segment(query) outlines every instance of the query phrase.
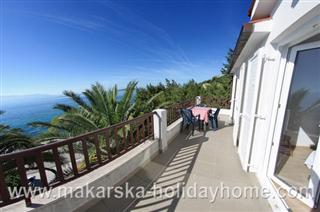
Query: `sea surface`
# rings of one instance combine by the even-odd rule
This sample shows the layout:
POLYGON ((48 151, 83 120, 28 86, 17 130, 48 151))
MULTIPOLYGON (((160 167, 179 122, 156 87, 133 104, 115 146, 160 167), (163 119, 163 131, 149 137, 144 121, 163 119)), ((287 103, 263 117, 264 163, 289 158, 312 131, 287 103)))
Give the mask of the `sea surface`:
POLYGON ((25 132, 31 135, 35 135, 44 130, 40 128, 29 127, 28 123, 36 121, 43 121, 48 122, 52 120, 52 118, 61 114, 61 111, 53 108, 55 104, 61 103, 66 104, 73 104, 71 100, 68 97, 55 95, 32 95, 28 96, 6 96, 2 98, 1 110, 6 112, 0 116, 0 120, 1 124, 11 125, 9 127, 19 128, 23 129, 25 132))
MULTIPOLYGON (((61 95, 27 95, 25 96, 3 96, 2 101, 0 106, 0 110, 6 112, 0 116, 0 123, 3 124, 11 126, 9 127, 19 128, 23 129, 25 132, 31 135, 36 135, 41 132, 47 130, 44 128, 37 128, 28 126, 28 123, 36 121, 40 121, 49 122, 55 117, 63 113, 59 110, 53 109, 54 105, 58 104, 62 104, 75 105, 68 97, 61 95)), ((119 90, 118 98, 122 97, 124 92, 123 90, 119 90)))

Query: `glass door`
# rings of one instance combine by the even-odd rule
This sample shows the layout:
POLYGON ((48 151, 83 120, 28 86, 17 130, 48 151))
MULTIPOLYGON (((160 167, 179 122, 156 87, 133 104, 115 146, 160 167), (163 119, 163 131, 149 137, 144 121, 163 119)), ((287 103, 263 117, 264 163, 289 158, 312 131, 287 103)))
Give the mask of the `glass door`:
POLYGON ((274 172, 274 178, 277 179, 281 186, 298 193, 299 198, 311 207, 317 202, 319 189, 320 167, 319 139, 320 129, 320 56, 320 42, 310 44, 306 44, 292 48, 289 61, 287 65, 283 85, 282 96, 280 101, 284 106, 282 119, 277 121, 282 123, 282 129, 276 151, 277 151, 274 172))

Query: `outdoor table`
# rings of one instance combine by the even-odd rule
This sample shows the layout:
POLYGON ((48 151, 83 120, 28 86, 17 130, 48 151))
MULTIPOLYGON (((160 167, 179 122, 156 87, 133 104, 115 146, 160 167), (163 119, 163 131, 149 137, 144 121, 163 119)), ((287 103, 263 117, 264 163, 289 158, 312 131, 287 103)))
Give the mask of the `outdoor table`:
POLYGON ((209 121, 209 113, 211 109, 212 108, 206 107, 201 107, 198 106, 191 108, 193 115, 196 116, 200 115, 200 120, 204 122, 204 129, 206 125, 209 121))

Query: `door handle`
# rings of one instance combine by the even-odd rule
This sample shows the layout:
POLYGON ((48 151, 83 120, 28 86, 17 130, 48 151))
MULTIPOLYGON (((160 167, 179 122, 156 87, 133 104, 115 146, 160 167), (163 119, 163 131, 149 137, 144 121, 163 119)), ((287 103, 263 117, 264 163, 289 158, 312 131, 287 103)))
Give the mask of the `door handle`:
POLYGON ((254 117, 262 120, 266 120, 267 119, 263 116, 258 114, 255 114, 254 117))

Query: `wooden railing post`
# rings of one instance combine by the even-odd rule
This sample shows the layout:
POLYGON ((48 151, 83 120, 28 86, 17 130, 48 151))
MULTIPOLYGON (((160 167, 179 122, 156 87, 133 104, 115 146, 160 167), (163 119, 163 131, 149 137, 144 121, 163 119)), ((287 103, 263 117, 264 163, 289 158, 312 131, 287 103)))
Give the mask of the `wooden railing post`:
POLYGON ((110 145, 110 135, 109 131, 111 130, 107 129, 105 133, 106 141, 105 139, 106 144, 106 148, 108 156, 109 161, 111 161, 113 157, 112 156, 110 145))
POLYGON ((5 180, 5 175, 1 164, 1 160, 0 162, 0 191, 1 201, 6 202, 7 202, 11 199, 10 198, 7 186, 5 180))
POLYGON ((57 171, 57 176, 60 182, 63 182, 64 180, 63 172, 62 169, 61 164, 62 166, 59 154, 58 149, 57 147, 54 147, 52 151, 53 151, 53 154, 56 167, 57 171))
POLYGON ((18 168, 18 171, 21 183, 21 186, 25 189, 26 193, 25 200, 26 206, 30 207, 32 203, 31 200, 30 193, 28 191, 29 188, 27 176, 24 161, 24 159, 22 155, 20 155, 16 160, 16 164, 18 168))
POLYGON ((85 161, 87 171, 88 170, 92 169, 91 168, 91 166, 88 152, 87 143, 87 138, 84 138, 82 141, 82 149, 85 161))
POLYGON ((128 149, 127 140, 126 136, 125 125, 122 127, 122 133, 123 137, 122 140, 124 147, 125 151, 129 150, 128 149))
POLYGON ((37 166, 39 171, 42 184, 44 187, 49 188, 49 187, 46 174, 44 164, 43 156, 42 152, 39 152, 37 155, 36 160, 37 166))
POLYGON ((98 135, 95 135, 94 138, 94 143, 96 151, 96 155, 98 163, 100 164, 102 163, 101 154, 99 139, 98 135))
POLYGON ((72 167, 74 176, 77 177, 78 175, 78 170, 76 161, 75 157, 74 146, 73 148, 73 143, 69 143, 68 146, 69 153, 72 167))

